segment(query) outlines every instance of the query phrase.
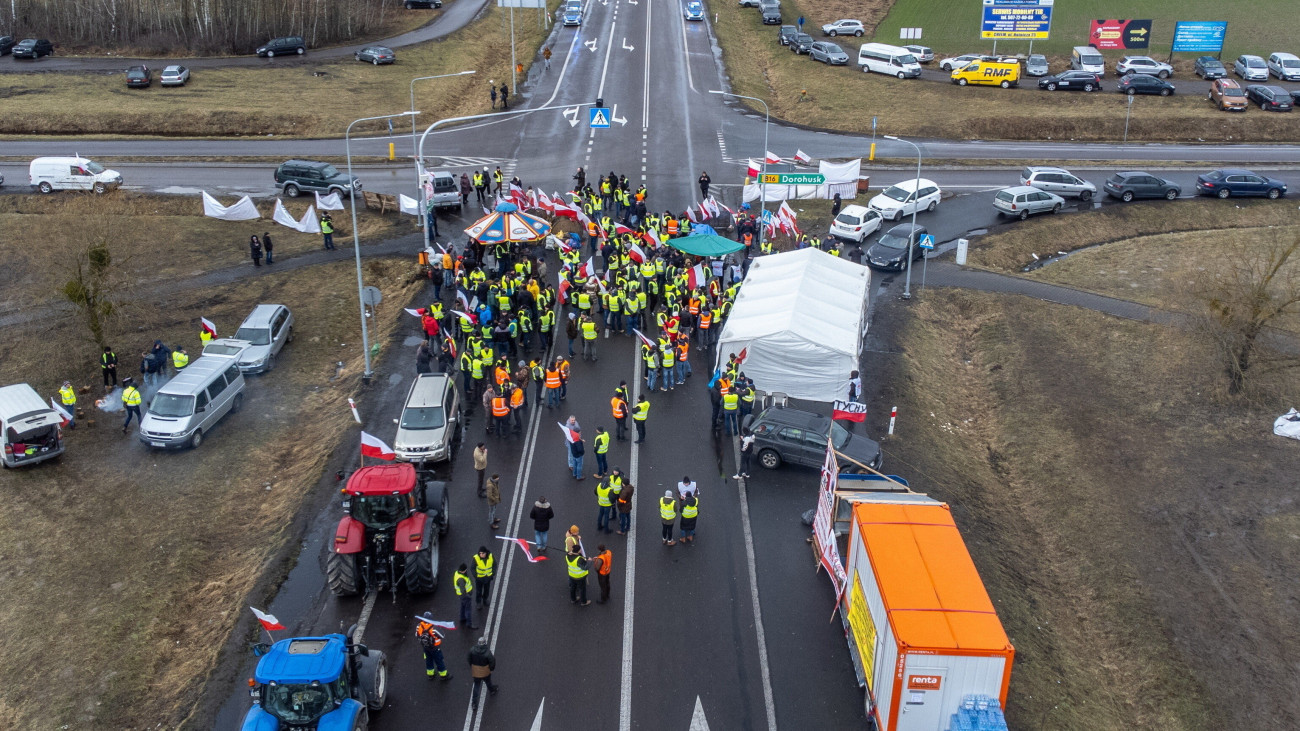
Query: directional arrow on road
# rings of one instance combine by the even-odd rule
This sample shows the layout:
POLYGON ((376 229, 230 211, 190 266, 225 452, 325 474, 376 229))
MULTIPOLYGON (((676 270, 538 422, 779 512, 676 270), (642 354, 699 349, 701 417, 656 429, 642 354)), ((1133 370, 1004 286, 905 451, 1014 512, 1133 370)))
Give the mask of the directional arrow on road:
POLYGON ((543 698, 529 731, 541 731, 544 706, 544 696, 543 698))
POLYGON ((633 46, 628 43, 626 37, 624 37, 622 46, 624 50, 632 51, 635 50, 633 46))
POLYGON ((612 109, 610 117, 612 122, 620 124, 621 126, 626 124, 627 122, 626 118, 622 118, 617 115, 617 104, 615 104, 612 109))
POLYGON ((578 117, 579 107, 574 107, 563 110, 562 114, 568 121, 571 127, 576 126, 579 122, 578 117))
POLYGON ((584 42, 584 44, 591 52, 595 52, 597 49, 598 39, 592 39, 592 40, 584 42))
POLYGON ((700 698, 697 696, 696 702, 689 729, 689 731, 709 731, 709 727, 706 719, 700 698))

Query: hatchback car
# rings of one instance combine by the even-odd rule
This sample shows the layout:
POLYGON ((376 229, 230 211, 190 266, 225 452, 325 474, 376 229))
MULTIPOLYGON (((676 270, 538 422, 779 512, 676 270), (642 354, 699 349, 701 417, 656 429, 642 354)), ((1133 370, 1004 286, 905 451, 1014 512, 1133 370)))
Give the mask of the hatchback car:
POLYGON ((569 0, 561 10, 561 18, 563 26, 581 26, 583 19, 583 6, 581 0, 569 0))
POLYGON ((912 53, 919 64, 926 64, 932 62, 935 57, 933 50, 929 47, 918 45, 907 45, 902 47, 912 53))
POLYGON ((11 50, 13 58, 26 58, 35 59, 45 56, 53 55, 54 51, 52 43, 50 41, 42 39, 24 39, 13 46, 11 50))
POLYGON ((1059 89, 1068 90, 1080 90, 1088 92, 1097 91, 1102 89, 1101 79, 1099 75, 1091 72, 1074 70, 1070 70, 1040 79, 1038 83, 1039 88, 1051 91, 1055 91, 1059 89))
POLYGON ((692 0, 684 5, 683 12, 684 19, 690 21, 704 21, 704 9, 701 3, 696 0, 692 0))
POLYGON ((302 56, 305 52, 305 40, 301 37, 292 36, 275 38, 264 45, 256 49, 256 55, 260 57, 273 58, 271 57, 296 54, 302 56))
POLYGON ((443 0, 404 0, 404 7, 409 10, 414 9, 432 9, 441 8, 443 4, 443 0))
POLYGON ((908 267, 909 262, 923 258, 926 250, 920 247, 921 238, 929 232, 925 226, 904 223, 894 226, 878 238, 876 243, 870 246, 864 254, 864 261, 869 267, 887 271, 892 270, 901 271, 908 267))
POLYGON ((211 354, 236 357, 241 372, 246 374, 268 372, 275 367, 276 358, 286 343, 292 342, 294 321, 290 311, 285 305, 271 304, 258 304, 241 324, 233 337, 213 340, 203 350, 204 355, 211 354))
POLYGON ((1074 175, 1067 170, 1055 167, 1030 166, 1023 169, 1020 178, 1021 185, 1028 186, 1054 193, 1063 197, 1067 196, 1076 197, 1085 202, 1090 201, 1096 191, 1095 185, 1074 175))
POLYGON ((1058 213, 1064 205, 1064 199, 1054 194, 1027 186, 1016 186, 1001 190, 995 196, 993 206, 999 214, 1016 217, 1023 220, 1034 214, 1050 212, 1058 213))
POLYGON ((1267 61, 1267 65, 1269 72, 1280 80, 1295 81, 1300 81, 1300 58, 1290 53, 1278 52, 1270 55, 1267 61))
POLYGON ((868 204, 871 209, 879 213, 883 219, 897 221, 906 215, 922 210, 933 212, 941 200, 942 192, 935 182, 927 179, 909 179, 892 186, 872 198, 868 204))
POLYGON ((395 63, 395 52, 388 48, 383 46, 368 46, 354 53, 356 61, 369 62, 375 65, 384 64, 391 64, 395 63))
MULTIPOLYGON (((773 407, 746 417, 742 425, 752 433, 755 439, 753 448, 761 465, 768 469, 775 469, 785 462, 819 469, 825 460, 828 437, 835 450, 857 462, 878 470, 882 465, 882 457, 879 445, 871 439, 851 433, 825 415, 791 408, 773 407)), ((841 472, 861 472, 865 470, 848 461, 841 472)))
POLYGON ((1211 80, 1223 77, 1227 75, 1227 70, 1219 59, 1212 56, 1201 56, 1196 59, 1194 63, 1194 73, 1199 76, 1207 80, 1211 80))
POLYGON ((939 66, 945 71, 950 71, 961 68, 973 61, 979 60, 983 57, 979 54, 967 54, 959 56, 942 59, 939 66))
POLYGON ((413 462, 436 462, 450 459, 461 421, 461 399, 454 380, 449 374, 421 374, 416 376, 408 392, 400 417, 393 421, 398 425, 393 448, 398 460, 413 462))
POLYGON ((1212 195, 1222 198, 1245 196, 1263 196, 1274 200, 1286 194, 1287 186, 1285 182, 1254 173, 1246 169, 1228 169, 1218 169, 1198 176, 1196 185, 1198 193, 1204 195, 1212 195))
POLYGON ((1241 55, 1234 61, 1233 68, 1234 72, 1241 78, 1248 81, 1268 81, 1269 73, 1267 65, 1263 58, 1253 55, 1241 55))
POLYGON ((879 229, 882 223, 881 215, 877 212, 866 207, 857 205, 845 206, 832 222, 829 231, 832 236, 860 243, 869 235, 879 229))
POLYGON ((831 65, 847 65, 849 57, 837 44, 828 42, 814 42, 811 47, 809 55, 813 60, 822 62, 831 65))
POLYGON ((1129 74, 1145 74, 1164 79, 1172 75, 1173 67, 1166 63, 1160 62, 1148 56, 1125 56, 1116 64, 1116 76, 1123 76, 1129 74))
POLYGON ((1175 200, 1181 193, 1181 188, 1173 182, 1141 171, 1116 172, 1102 184, 1106 193, 1110 196, 1126 202, 1141 198, 1163 198, 1167 200, 1175 200))
POLYGON ((1168 96, 1174 93, 1176 89, 1170 82, 1152 76, 1135 74, 1130 74, 1120 78, 1117 84, 1117 91, 1130 95, 1142 94, 1168 96))
POLYGON ((852 35, 856 37, 860 37, 864 35, 865 30, 862 21, 851 19, 842 19, 822 26, 822 30, 823 34, 831 37, 835 37, 841 35, 852 35))
POLYGON ((283 190, 286 196, 293 198, 304 192, 338 193, 347 196, 353 188, 360 192, 362 185, 358 178, 339 171, 334 165, 324 162, 293 159, 282 163, 274 173, 275 186, 283 190))
POLYGON ((1259 105, 1261 110, 1268 111, 1291 112, 1293 107, 1293 100, 1290 92, 1282 87, 1269 85, 1248 85, 1245 89, 1245 93, 1250 102, 1259 105))
POLYGON ((1221 111, 1245 111, 1248 105, 1245 93, 1237 81, 1227 78, 1217 78, 1212 81, 1207 96, 1210 101, 1214 102, 1221 111))
POLYGON ((1030 54, 1025 61, 1025 75, 1033 77, 1041 77, 1049 74, 1049 65, 1045 56, 1041 54, 1030 54))
POLYGON ((797 33, 791 40, 787 47, 796 54, 809 54, 815 41, 811 35, 806 33, 797 33))
POLYGON ((146 66, 131 66, 126 72, 126 84, 128 88, 148 88, 152 82, 152 71, 146 66))
POLYGON ((169 65, 162 70, 159 81, 161 86, 182 86, 186 84, 190 77, 190 72, 187 67, 179 65, 169 65))
POLYGON ((11 36, 0 36, 0 56, 9 54, 16 43, 16 40, 11 36))

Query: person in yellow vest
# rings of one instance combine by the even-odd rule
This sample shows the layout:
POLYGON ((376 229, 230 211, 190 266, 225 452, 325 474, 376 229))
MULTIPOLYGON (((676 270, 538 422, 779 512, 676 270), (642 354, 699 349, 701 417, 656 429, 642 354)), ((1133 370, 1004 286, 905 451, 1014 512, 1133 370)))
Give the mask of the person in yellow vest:
POLYGON ((579 326, 583 341, 583 347, 582 354, 584 360, 597 361, 596 347, 597 341, 597 328, 595 323, 589 315, 583 314, 579 320, 579 326))
POLYGON ((698 498, 695 493, 691 493, 681 500, 681 517, 679 526, 681 531, 681 543, 686 544, 693 543, 695 534, 695 526, 698 513, 698 498))
POLYGON ((64 381, 59 390, 61 402, 65 410, 69 413, 67 428, 71 430, 75 428, 76 394, 74 389, 69 381, 64 381))
POLYGON ((461 629, 475 629, 472 618, 472 603, 473 585, 469 577, 468 564, 462 563, 454 574, 453 583, 456 594, 460 600, 459 624, 461 629))
POLYGON ((178 345, 172 353, 173 366, 178 372, 186 367, 189 363, 190 359, 183 347, 178 345))
POLYGON ((333 241, 333 235, 335 231, 331 215, 328 213, 324 213, 320 221, 320 228, 323 238, 324 250, 331 250, 335 249, 333 241))
POLYGON ((475 171, 472 181, 477 197, 477 201, 481 204, 486 202, 487 182, 486 174, 489 169, 485 167, 483 171, 475 171))
POLYGON ((598 517, 597 530, 606 533, 612 533, 610 525, 614 518, 614 502, 621 490, 622 484, 621 472, 616 467, 608 476, 597 483, 595 490, 598 506, 598 517))
POLYGON ((483 610, 490 605, 490 597, 491 585, 494 574, 494 567, 495 561, 493 555, 486 546, 482 546, 474 556, 475 570, 475 582, 474 593, 476 606, 483 610))
POLYGON ((596 479, 602 479, 608 471, 607 456, 609 448, 610 436, 608 432, 602 427, 596 427, 596 435, 593 440, 593 448, 596 456, 597 464, 597 471, 595 475, 596 479))
POLYGON ((635 443, 643 443, 645 440, 645 424, 648 414, 650 408, 650 404, 645 395, 641 394, 633 412, 633 420, 637 431, 638 437, 635 443))
POLYGON ((677 502, 671 490, 665 492, 664 497, 659 499, 659 503, 660 515, 662 523, 662 538, 664 545, 672 546, 676 543, 673 537, 674 526, 677 518, 677 502))
POLYGON ((122 400, 126 413, 126 419, 122 428, 123 433, 127 432, 133 415, 138 422, 142 420, 141 409, 142 397, 140 391, 136 388, 134 380, 131 376, 123 379, 122 383, 124 388, 122 394, 122 400))
POLYGON ((571 552, 566 555, 566 560, 571 603, 586 606, 591 604, 587 597, 588 560, 578 552, 571 552))
POLYGON ((734 390, 730 390, 722 396, 722 404, 725 429, 728 436, 739 433, 738 420, 740 398, 734 390))

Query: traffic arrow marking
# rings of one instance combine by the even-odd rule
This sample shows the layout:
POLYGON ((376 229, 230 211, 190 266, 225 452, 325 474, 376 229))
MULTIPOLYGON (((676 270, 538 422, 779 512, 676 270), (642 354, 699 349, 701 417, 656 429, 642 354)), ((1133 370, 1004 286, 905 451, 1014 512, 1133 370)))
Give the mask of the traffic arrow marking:
POLYGON ((612 108, 610 117, 612 122, 620 124, 621 126, 626 124, 627 122, 626 118, 620 118, 617 114, 617 103, 612 108))
POLYGON ((568 121, 571 127, 576 126, 579 122, 578 117, 579 107, 574 107, 563 110, 562 114, 568 121))
POLYGON ((544 696, 531 726, 529 731, 541 731, 545 698, 544 700, 544 696))
POLYGON ((623 50, 633 51, 635 50, 633 46, 628 43, 626 37, 623 38, 623 50))
POLYGON ((709 731, 709 727, 706 719, 700 698, 697 696, 696 702, 688 731, 709 731))
POLYGON ((592 52, 596 52, 598 43, 598 39, 592 39, 592 40, 584 42, 584 45, 592 52))

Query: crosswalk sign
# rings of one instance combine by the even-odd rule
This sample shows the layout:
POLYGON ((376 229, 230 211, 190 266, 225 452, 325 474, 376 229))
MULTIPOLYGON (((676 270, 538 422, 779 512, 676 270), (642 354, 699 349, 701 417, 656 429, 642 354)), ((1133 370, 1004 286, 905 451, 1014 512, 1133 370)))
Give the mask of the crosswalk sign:
POLYGON ((919 248, 926 250, 932 250, 935 246, 934 236, 930 234, 923 234, 919 240, 919 248))
POLYGON ((611 117, 610 109, 602 107, 594 107, 590 109, 589 124, 589 128, 597 128, 606 129, 611 127, 610 121, 611 117))

